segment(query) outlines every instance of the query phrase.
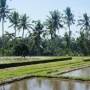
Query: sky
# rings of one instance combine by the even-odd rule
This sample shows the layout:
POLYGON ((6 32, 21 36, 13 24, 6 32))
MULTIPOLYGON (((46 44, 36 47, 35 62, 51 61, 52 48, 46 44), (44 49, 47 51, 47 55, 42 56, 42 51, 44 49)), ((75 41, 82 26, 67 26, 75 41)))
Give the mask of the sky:
MULTIPOLYGON (((49 11, 51 11, 55 9, 57 9, 62 12, 67 8, 65 7, 71 7, 72 13, 75 14, 75 18, 82 16, 82 14, 87 12, 89 16, 90 14, 90 9, 89 11, 90 5, 90 0, 8 0, 8 3, 7 3, 10 9, 11 8, 12 8, 17 11, 21 14, 22 14, 26 13, 33 21, 33 19, 36 20, 40 19, 40 20, 44 21, 47 17, 49 13, 49 11)), ((7 26, 10 24, 8 23, 4 26, 6 26, 5 29, 8 30, 7 26)), ((1 36, 1 32, 0 30, 0 34, 1 36)), ((0 28, 1 30, 1 25, 0 28)))
POLYGON ((11 0, 13 1, 8 0, 10 1, 9 4, 10 7, 15 9, 21 13, 24 14, 22 13, 27 13, 27 14, 31 16, 29 17, 36 19, 40 19, 44 20, 47 15, 48 15, 49 11, 56 9, 60 10, 61 11, 65 10, 65 8, 69 6, 70 7, 71 7, 73 13, 74 13, 79 16, 82 16, 80 15, 86 12, 90 14, 90 9, 89 11, 90 5, 90 0, 11 0))

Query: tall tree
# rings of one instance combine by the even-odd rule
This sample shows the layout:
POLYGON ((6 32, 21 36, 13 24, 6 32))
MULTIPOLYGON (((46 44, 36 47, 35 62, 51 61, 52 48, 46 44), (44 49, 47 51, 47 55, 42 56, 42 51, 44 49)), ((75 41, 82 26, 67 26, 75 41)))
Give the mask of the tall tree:
POLYGON ((87 39, 89 38, 90 26, 90 18, 87 14, 86 12, 84 15, 83 13, 83 18, 78 20, 78 25, 80 26, 80 30, 82 30, 82 31, 85 35, 87 39))
POLYGON ((19 20, 20 22, 19 17, 19 16, 18 12, 15 11, 13 12, 9 15, 9 20, 11 24, 9 27, 12 27, 13 25, 15 32, 15 37, 16 39, 16 34, 18 26, 19 26, 19 20))
POLYGON ((22 38, 24 38, 24 34, 25 30, 29 30, 31 27, 31 25, 29 21, 29 17, 25 14, 21 16, 20 20, 19 29, 23 29, 22 36, 22 38))
POLYGON ((88 13, 84 13, 83 16, 83 18, 81 18, 78 20, 78 24, 80 27, 80 32, 79 43, 81 50, 84 55, 89 55, 90 53, 90 46, 89 48, 90 44, 89 41, 90 43, 90 17, 86 14, 88 13))
POLYGON ((70 49, 70 45, 71 33, 71 25, 74 24, 74 20, 75 22, 74 17, 74 16, 72 12, 71 11, 70 7, 67 7, 65 11, 64 22, 67 26, 69 30, 69 35, 68 33, 69 37, 69 39, 68 46, 69 44, 68 48, 70 49))
POLYGON ((4 26, 5 18, 9 12, 10 10, 9 8, 8 10, 7 0, 0 0, 0 20, 2 23, 2 32, 3 44, 3 50, 2 54, 4 54, 4 26))
POLYGON ((60 28, 64 26, 61 24, 62 22, 61 16, 59 11, 57 10, 52 11, 50 13, 50 17, 49 15, 46 21, 47 28, 49 29, 49 32, 51 36, 51 40, 52 38, 53 40, 56 35, 56 31, 60 29, 60 28))
POLYGON ((33 31, 32 38, 33 38, 32 49, 33 49, 35 54, 37 55, 41 55, 42 44, 42 40, 41 36, 44 31, 43 29, 44 27, 40 20, 34 22, 35 24, 34 29, 33 27, 33 31))

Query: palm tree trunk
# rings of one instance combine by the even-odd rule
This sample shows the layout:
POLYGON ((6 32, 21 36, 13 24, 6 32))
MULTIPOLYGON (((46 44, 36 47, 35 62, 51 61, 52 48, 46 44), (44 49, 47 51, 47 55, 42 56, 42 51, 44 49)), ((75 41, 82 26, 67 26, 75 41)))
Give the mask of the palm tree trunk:
POLYGON ((51 33, 51 40, 53 40, 53 35, 51 33))
POLYGON ((22 38, 24 38, 24 29, 23 27, 22 38))
POLYGON ((89 39, 89 30, 87 25, 86 28, 86 38, 89 39))
POLYGON ((15 31, 15 39, 16 37, 16 26, 14 27, 15 31))
POLYGON ((4 19, 2 19, 2 55, 4 55, 4 19))
POLYGON ((55 33, 53 31, 49 32, 51 33, 51 40, 53 41, 55 37, 55 33))
POLYGON ((13 48, 16 44, 16 26, 14 27, 15 33, 15 35, 13 41, 12 39, 13 43, 13 48))
POLYGON ((69 46, 68 47, 70 51, 71 39, 71 32, 70 25, 68 25, 69 29, 69 46))

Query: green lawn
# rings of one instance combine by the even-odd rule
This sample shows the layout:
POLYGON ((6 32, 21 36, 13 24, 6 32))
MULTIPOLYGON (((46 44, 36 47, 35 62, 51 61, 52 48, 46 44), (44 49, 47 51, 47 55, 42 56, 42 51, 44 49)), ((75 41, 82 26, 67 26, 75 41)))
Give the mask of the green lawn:
MULTIPOLYGON (((55 62, 40 64, 32 65, 19 67, 15 67, 6 69, 1 69, 0 72, 0 81, 6 80, 12 78, 19 77, 27 75, 42 76, 47 76, 58 77, 56 76, 60 77, 59 76, 61 77, 61 73, 62 73, 75 69, 85 67, 90 66, 90 61, 84 61, 83 59, 85 58, 86 60, 86 57, 73 57, 73 59, 72 60, 64 61, 55 62)), ((90 77, 88 77, 88 80, 90 80, 90 77)), ((42 57, 40 58, 44 58, 46 57, 42 57)), ((36 57, 39 58, 41 57, 36 57)))

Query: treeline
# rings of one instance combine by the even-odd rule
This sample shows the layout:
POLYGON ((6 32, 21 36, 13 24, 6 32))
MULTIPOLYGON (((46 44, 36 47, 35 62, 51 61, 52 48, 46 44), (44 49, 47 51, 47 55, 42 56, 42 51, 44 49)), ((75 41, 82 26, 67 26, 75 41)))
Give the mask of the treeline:
POLYGON ((48 15, 46 20, 43 22, 39 21, 41 20, 34 21, 36 20, 30 20, 30 18, 25 14, 21 15, 16 11, 9 9, 9 7, 7 7, 7 0, 0 0, 0 19, 2 27, 2 37, 0 37, 0 55, 5 55, 9 56, 14 55, 18 56, 35 55, 39 56, 42 55, 71 55, 75 56, 80 55, 90 55, 90 17, 85 12, 82 16, 82 18, 80 18, 77 20, 75 20, 74 15, 72 12, 70 7, 67 7, 62 13, 58 10, 50 11, 49 15, 48 15), (72 35, 72 31, 71 27, 75 25, 77 27, 79 27, 78 31, 79 33, 79 35, 76 39, 75 35, 73 38, 72 35), (8 22, 9 20, 10 26, 9 24, 8 29, 13 28, 15 32, 11 33, 7 32, 4 30, 5 25, 5 22, 8 22), (63 36, 56 33, 60 30, 65 30, 63 29, 67 29, 63 36), (20 35, 17 34, 20 33, 20 35))

